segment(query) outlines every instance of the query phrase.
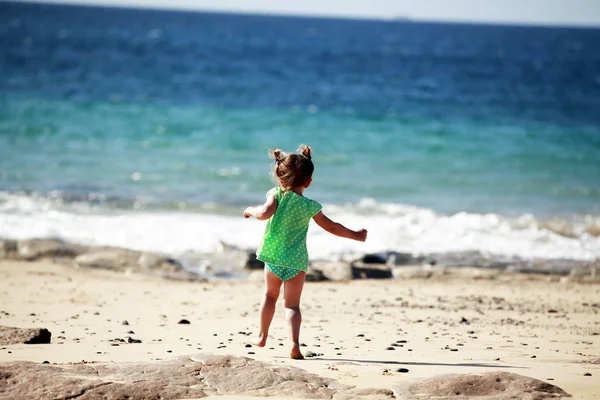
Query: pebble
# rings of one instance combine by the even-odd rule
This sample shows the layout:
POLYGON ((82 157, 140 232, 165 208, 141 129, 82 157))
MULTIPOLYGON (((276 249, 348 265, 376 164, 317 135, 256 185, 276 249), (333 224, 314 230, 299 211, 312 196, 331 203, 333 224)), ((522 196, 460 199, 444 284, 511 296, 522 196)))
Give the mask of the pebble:
POLYGON ((406 368, 400 368, 396 370, 398 371, 397 372, 403 373, 407 373, 410 371, 406 368))
MULTIPOLYGON (((190 321, 186 319, 182 319, 177 323, 180 324, 190 324, 190 321)), ((217 334, 213 335, 216 336, 216 335, 217 334)))
POLYGON ((389 347, 387 347, 386 350, 395 350, 395 348, 391 346, 389 347))
POLYGON ((42 364, 49 364, 49 361, 43 361, 42 364))
POLYGON ((583 375, 585 376, 592 376, 592 374, 588 372, 583 375))
POLYGON ((120 324, 125 325, 129 325, 128 321, 126 320, 125 320, 120 324))
POLYGON ((250 344, 246 344, 245 346, 246 348, 250 348, 253 346, 250 344))

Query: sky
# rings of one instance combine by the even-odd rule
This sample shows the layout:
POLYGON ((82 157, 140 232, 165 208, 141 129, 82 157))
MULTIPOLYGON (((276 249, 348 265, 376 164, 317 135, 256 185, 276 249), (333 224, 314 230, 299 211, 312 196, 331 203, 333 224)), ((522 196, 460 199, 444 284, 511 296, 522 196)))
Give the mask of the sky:
POLYGON ((405 18, 420 20, 503 23, 518 24, 585 26, 600 26, 600 0, 361 0, 340 0, 336 1, 316 0, 140 0, 32 0, 38 2, 46 2, 84 4, 96 4, 158 8, 192 9, 199 10, 251 13, 295 15, 310 15, 384 19, 405 18))

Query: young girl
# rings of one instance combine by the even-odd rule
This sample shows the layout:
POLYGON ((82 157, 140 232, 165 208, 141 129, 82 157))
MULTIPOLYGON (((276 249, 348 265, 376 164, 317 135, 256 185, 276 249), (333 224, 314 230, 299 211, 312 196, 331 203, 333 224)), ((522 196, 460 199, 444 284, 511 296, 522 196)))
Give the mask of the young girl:
POLYGON ((260 331, 257 339, 252 343, 260 348, 266 345, 269 328, 273 318, 282 282, 284 286, 284 304, 291 342, 290 358, 295 359, 303 359, 299 343, 299 335, 301 322, 300 299, 308 265, 308 255, 306 245, 306 237, 311 217, 323 229, 338 236, 364 242, 368 232, 364 229, 353 231, 331 220, 322 213, 321 204, 303 196, 303 191, 311 185, 314 168, 311 158, 311 148, 303 144, 299 150, 300 154, 286 154, 278 149, 270 152, 270 157, 275 160, 274 173, 281 185, 267 192, 266 201, 263 206, 249 207, 244 211, 244 218, 254 217, 260 220, 268 220, 263 239, 257 251, 257 258, 265 263, 265 290, 260 307, 260 331))

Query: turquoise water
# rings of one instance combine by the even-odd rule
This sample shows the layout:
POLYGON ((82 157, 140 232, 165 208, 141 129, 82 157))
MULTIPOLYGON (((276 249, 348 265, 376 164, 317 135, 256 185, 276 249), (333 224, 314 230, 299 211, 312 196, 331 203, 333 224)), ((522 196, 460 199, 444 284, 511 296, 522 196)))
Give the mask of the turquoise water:
POLYGON ((0 236, 19 237, 58 236, 69 240, 178 252, 210 248, 218 239, 252 247, 260 235, 260 227, 234 222, 246 205, 260 202, 273 184, 267 150, 276 146, 292 152, 302 143, 312 145, 316 170, 309 194, 338 217, 372 229, 375 240, 362 248, 320 239, 317 252, 325 256, 350 251, 393 249, 419 252, 472 249, 528 257, 594 258, 600 255, 600 240, 589 230, 600 220, 600 30, 384 22, 175 12, 29 4, 1 2, 0 9, 0 236), (543 223, 558 218, 574 231, 569 238, 548 230, 543 223), (195 222, 188 230, 171 228, 186 218, 195 222), (163 233, 139 234, 150 226, 163 233), (188 239, 192 231, 206 246, 188 239), (215 224, 228 228, 215 233, 215 224))

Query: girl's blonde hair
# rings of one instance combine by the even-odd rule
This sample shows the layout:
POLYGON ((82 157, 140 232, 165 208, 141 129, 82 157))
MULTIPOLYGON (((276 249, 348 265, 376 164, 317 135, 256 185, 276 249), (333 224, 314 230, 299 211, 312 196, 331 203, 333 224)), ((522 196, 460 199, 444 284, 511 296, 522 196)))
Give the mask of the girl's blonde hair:
POLYGON ((281 149, 269 150, 269 157, 274 160, 275 164, 273 172, 279 181, 283 189, 289 190, 293 187, 304 185, 311 179, 314 169, 314 165, 311 160, 312 148, 306 145, 301 145, 298 150, 299 154, 285 154, 281 149))

